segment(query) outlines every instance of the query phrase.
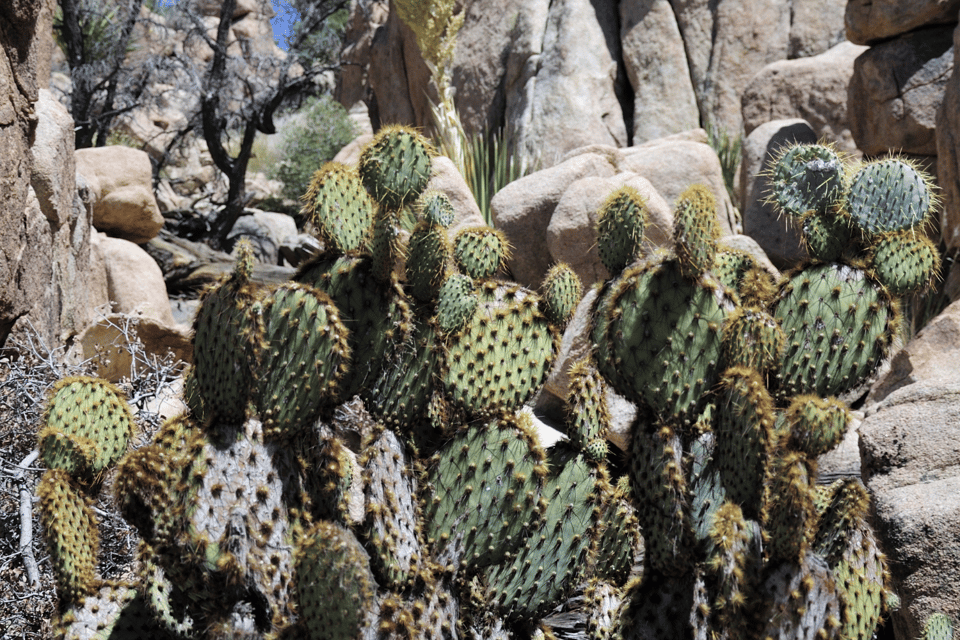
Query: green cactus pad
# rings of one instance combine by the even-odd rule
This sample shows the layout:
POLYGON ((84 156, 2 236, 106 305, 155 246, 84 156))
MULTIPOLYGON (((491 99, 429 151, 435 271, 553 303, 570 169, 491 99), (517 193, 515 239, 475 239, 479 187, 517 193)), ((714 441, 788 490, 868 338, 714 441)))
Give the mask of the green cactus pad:
MULTIPOLYGON (((577 362, 570 368, 569 375, 570 382, 567 400, 567 434, 574 446, 586 450, 597 441, 604 442, 611 419, 606 400, 606 386, 594 363, 589 359, 584 359, 577 362)), ((606 454, 605 448, 601 453, 606 454)))
POLYGON ((617 392, 633 401, 649 405, 660 416, 673 418, 690 425, 706 402, 706 393, 715 383, 719 375, 722 333, 721 328, 727 315, 735 307, 711 276, 696 282, 684 278, 677 260, 665 260, 627 269, 600 298, 594 322, 593 337, 597 347, 597 364, 601 372, 617 392))
POLYGON ((370 569, 368 556, 352 532, 334 523, 320 522, 305 534, 297 549, 296 558, 296 588, 298 596, 298 610, 309 640, 355 640, 366 630, 371 629, 379 614, 376 604, 376 583, 370 569))
POLYGON ((779 322, 786 338, 779 378, 779 391, 784 397, 814 392, 821 396, 838 395, 861 384, 874 372, 887 353, 898 326, 899 315, 896 307, 883 290, 868 279, 862 270, 842 264, 827 264, 807 268, 784 282, 772 313, 779 322))
POLYGON ((456 212, 448 196, 443 192, 435 190, 428 190, 422 194, 417 203, 417 207, 419 211, 421 220, 431 225, 437 225, 444 228, 450 227, 456 219, 456 212))
POLYGON ((155 434, 150 443, 127 454, 120 464, 114 485, 117 502, 121 513, 125 519, 136 527, 142 539, 151 545, 160 546, 173 544, 175 535, 181 528, 185 505, 195 502, 195 492, 180 484, 185 471, 201 453, 206 439, 198 424, 187 416, 178 416, 165 422, 155 434))
POLYGON ((392 344, 385 354, 381 369, 369 386, 361 391, 366 408, 378 421, 405 434, 409 434, 423 418, 434 390, 436 369, 441 350, 435 328, 428 322, 416 321, 414 330, 404 341, 392 344))
POLYGON ((242 421, 254 384, 254 368, 258 359, 263 331, 261 320, 255 309, 257 300, 254 287, 248 282, 253 265, 252 249, 248 243, 241 243, 238 260, 233 273, 202 296, 194 323, 194 368, 197 385, 205 409, 225 420, 242 421))
POLYGON ((730 367, 741 366, 764 372, 779 364, 780 356, 783 348, 784 336, 776 319, 764 310, 756 307, 738 307, 728 318, 723 334, 722 352, 725 363, 730 367))
POLYGON ((792 448, 805 453, 813 459, 838 446, 843 439, 850 419, 849 409, 846 405, 835 398, 824 399, 814 395, 800 395, 793 399, 786 412, 786 422, 790 432, 790 443, 792 448))
POLYGON ((52 389, 45 407, 41 430, 38 436, 38 447, 45 465, 50 469, 63 469, 85 481, 97 478, 108 468, 116 463, 124 453, 134 430, 132 413, 121 391, 105 380, 79 376, 63 378, 52 389))
POLYGON ((98 588, 98 578, 96 573, 99 544, 97 521, 91 502, 73 483, 69 474, 61 469, 49 469, 41 478, 36 490, 40 508, 40 518, 51 559, 58 595, 68 603, 75 603, 83 596, 93 593, 98 588))
POLYGON ((545 276, 540 288, 543 297, 544 305, 543 310, 549 321, 558 327, 564 327, 574 312, 582 297, 582 286, 579 277, 568 265, 561 263, 552 267, 545 276))
POLYGON ((932 192, 932 178, 911 163, 901 158, 889 158, 868 162, 862 165, 851 178, 846 206, 853 222, 866 236, 912 228, 925 221, 932 210, 936 200, 932 192))
POLYGON ((384 429, 375 439, 364 447, 361 463, 363 468, 366 520, 364 526, 367 549, 371 552, 372 565, 383 584, 391 586, 400 586, 408 580, 418 558, 423 557, 420 540, 420 507, 417 498, 417 482, 412 470, 411 457, 402 443, 392 431, 384 429))
POLYGON ((867 526, 862 525, 849 534, 847 548, 842 559, 832 568, 839 592, 842 606, 840 637, 861 640, 869 640, 874 637, 886 608, 885 601, 886 592, 884 558, 878 547, 873 531, 867 526))
POLYGON ((445 230, 441 226, 424 221, 418 223, 410 237, 406 262, 406 275, 412 295, 419 300, 427 302, 436 298, 447 274, 448 264, 452 259, 452 250, 447 239, 445 230))
POLYGON ((465 274, 477 280, 489 279, 505 266, 510 257, 510 246, 504 234, 499 230, 485 226, 463 228, 456 236, 453 243, 454 247, 454 258, 459 269, 465 274))
POLYGON ((361 182, 356 169, 334 162, 329 162, 314 174, 307 192, 303 197, 305 204, 302 213, 306 215, 313 224, 321 241, 330 249, 340 253, 354 252, 363 249, 373 223, 375 204, 361 182))
POLYGON ((383 208, 396 211, 416 200, 425 190, 431 174, 431 161, 436 152, 424 137, 409 127, 389 126, 382 129, 362 152, 358 164, 358 170, 361 180, 368 191, 383 208))
POLYGON ((892 296, 902 296, 923 291, 933 282, 940 272, 941 260, 938 248, 927 236, 909 230, 881 236, 871 248, 869 260, 874 276, 887 290, 892 296))
POLYGON ((381 369, 386 352, 394 341, 404 341, 413 327, 411 310, 404 298, 394 287, 383 285, 373 277, 370 259, 365 257, 335 256, 323 255, 305 264, 297 274, 296 279, 324 291, 332 298, 338 309, 341 322, 347 327, 352 366, 344 379, 341 398, 350 398, 375 379, 381 369))
POLYGON ((425 533, 436 559, 442 565, 456 569, 463 565, 479 567, 499 562, 521 544, 529 526, 537 522, 544 508, 540 498, 546 474, 545 456, 534 436, 527 416, 500 419, 485 425, 474 425, 449 442, 428 463, 427 479, 423 487, 425 533))
POLYGON ((853 235, 850 219, 846 216, 833 211, 823 213, 817 212, 810 212, 801 219, 802 242, 812 260, 822 262, 830 262, 839 260, 846 250, 850 247, 853 235))
POLYGON ((597 216, 597 242, 600 259, 610 274, 615 276, 641 256, 645 229, 647 222, 647 201, 635 188, 625 185, 610 194, 599 210, 597 216))
POLYGON ((676 252, 681 272, 686 278, 696 281, 700 279, 703 274, 714 266, 717 249, 717 240, 721 234, 717 213, 716 198, 707 186, 700 184, 694 184, 681 193, 674 207, 674 227, 673 234, 676 252))
POLYGON ((742 251, 736 250, 721 250, 716 253, 711 271, 720 283, 725 287, 735 292, 739 290, 742 281, 747 272, 757 264, 752 256, 742 251))
POLYGON ((616 584, 624 584, 628 578, 635 561, 643 547, 643 542, 636 510, 629 500, 630 487, 625 482, 615 488, 604 482, 601 487, 601 504, 598 525, 588 557, 589 565, 584 570, 584 575, 594 575, 597 579, 606 580, 616 584))
POLYGON ((473 280, 468 276, 460 274, 451 274, 441 286, 437 296, 437 322, 439 329, 445 333, 455 333, 464 327, 473 316, 479 303, 479 299, 475 290, 473 280))
POLYGON ((332 406, 339 398, 340 382, 349 369, 350 356, 346 326, 340 321, 338 308, 326 293, 299 283, 288 283, 278 287, 263 300, 262 309, 265 342, 262 348, 260 381, 255 392, 255 398, 267 437, 290 437, 311 428, 310 421, 323 406, 332 406))
POLYGON ((485 415, 518 408, 532 396, 545 380, 556 353, 558 337, 539 309, 539 300, 533 292, 518 286, 486 281, 478 292, 479 304, 467 326, 448 341, 442 378, 445 390, 455 403, 472 415, 485 415))
POLYGON ((928 617, 924 625, 922 640, 953 640, 953 625, 952 621, 947 615, 937 612, 928 617))
POLYGON ((741 506, 746 518, 758 518, 764 487, 766 483, 766 473, 773 445, 774 413, 773 401, 757 371, 744 367, 735 367, 726 371, 721 379, 718 394, 718 416, 715 427, 716 441, 713 457, 717 461, 721 479, 727 493, 727 499, 741 506))
POLYGON ((544 490, 544 496, 548 502, 542 521, 534 527, 511 561, 489 568, 486 573, 490 601, 510 619, 535 620, 560 603, 573 587, 585 561, 598 520, 597 510, 604 485, 610 486, 604 469, 593 465, 581 455, 569 460, 548 483, 544 490))
POLYGON ((839 203, 844 191, 844 162, 832 146, 816 144, 802 144, 786 147, 775 161, 769 173, 770 185, 770 200, 778 211, 793 216, 802 216, 810 211, 825 212, 839 203))
POLYGON ((664 575, 679 575, 687 570, 691 559, 693 536, 687 481, 682 464, 683 450, 679 435, 668 425, 662 425, 652 434, 635 424, 631 445, 631 460, 630 475, 640 524, 645 544, 645 564, 657 573, 664 575))

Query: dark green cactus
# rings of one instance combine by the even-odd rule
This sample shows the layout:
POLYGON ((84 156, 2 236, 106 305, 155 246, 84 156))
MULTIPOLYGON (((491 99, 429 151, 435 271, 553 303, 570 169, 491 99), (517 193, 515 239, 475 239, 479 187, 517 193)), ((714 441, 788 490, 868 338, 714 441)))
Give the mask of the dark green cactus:
POLYGON ((578 276, 568 265, 562 263, 556 265, 549 270, 542 283, 540 288, 544 303, 544 313, 550 322, 559 327, 563 327, 573 314, 582 296, 582 285, 578 276))

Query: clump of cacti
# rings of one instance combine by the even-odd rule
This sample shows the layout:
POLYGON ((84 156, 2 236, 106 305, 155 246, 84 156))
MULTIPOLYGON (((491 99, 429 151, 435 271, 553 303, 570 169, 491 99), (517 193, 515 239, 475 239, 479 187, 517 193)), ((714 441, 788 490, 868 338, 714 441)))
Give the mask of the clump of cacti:
MULTIPOLYGON (((839 444, 850 420, 840 397, 863 384, 889 352, 898 324, 897 296, 931 281, 938 263, 926 247, 910 247, 933 199, 921 174, 907 163, 870 165, 853 173, 828 146, 791 147, 772 171, 779 208, 809 225, 812 246, 842 226, 852 239, 776 283, 748 255, 717 249, 716 202, 703 186, 687 190, 676 204, 675 250, 644 255, 645 201, 629 188, 614 192, 598 214, 598 244, 611 279, 601 285, 590 312, 592 348, 570 367, 565 442, 544 448, 526 406, 540 392, 557 354, 563 326, 580 302, 581 284, 569 266, 554 267, 538 292, 497 278, 509 254, 505 239, 492 229, 470 228, 448 238, 455 211, 447 198, 426 189, 433 152, 416 132, 395 126, 380 133, 362 155, 359 171, 333 165, 317 173, 306 204, 326 250, 301 268, 292 283, 261 289, 250 283, 250 254, 241 251, 236 271, 205 294, 195 325, 195 364, 185 385, 189 412, 164 424, 149 443, 123 457, 113 484, 121 511, 142 536, 136 580, 109 585, 96 577, 96 527, 86 488, 122 455, 130 428, 122 411, 114 428, 47 424, 40 436, 50 470, 39 490, 61 595, 59 627, 67 637, 137 637, 133 623, 147 625, 154 637, 375 638, 559 638, 548 620, 558 607, 570 609, 591 638, 871 638, 889 599, 884 561, 869 524, 869 496, 857 480, 819 487, 816 457, 839 444), (615 391, 639 406, 621 468, 610 466, 608 392, 615 391), (400 210, 418 218, 407 240, 399 229, 400 210), (864 170, 893 193, 867 193, 864 170), (883 214, 870 214, 868 202, 884 203, 883 214)), ((58 416, 64 393, 56 393, 47 416, 58 416)))

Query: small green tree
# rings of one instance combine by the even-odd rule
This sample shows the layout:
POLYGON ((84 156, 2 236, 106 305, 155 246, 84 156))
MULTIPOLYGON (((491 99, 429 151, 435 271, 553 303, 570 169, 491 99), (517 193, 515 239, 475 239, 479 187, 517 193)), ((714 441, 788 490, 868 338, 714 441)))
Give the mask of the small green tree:
POLYGON ((327 94, 306 100, 300 112, 302 119, 289 127, 281 134, 280 159, 268 172, 271 178, 284 182, 283 196, 296 201, 306 192, 313 173, 325 163, 333 159, 338 151, 357 136, 357 128, 344 108, 327 94))

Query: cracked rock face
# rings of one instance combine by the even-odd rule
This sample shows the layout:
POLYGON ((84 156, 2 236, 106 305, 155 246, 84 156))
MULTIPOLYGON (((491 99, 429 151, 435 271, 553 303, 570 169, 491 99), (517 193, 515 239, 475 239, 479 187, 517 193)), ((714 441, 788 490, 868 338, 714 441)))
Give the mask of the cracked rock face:
POLYGON ((849 104, 858 106, 849 111, 851 131, 859 149, 866 155, 878 155, 894 149, 910 154, 930 156, 937 154, 936 131, 936 114, 944 95, 947 82, 953 72, 952 26, 927 29, 906 35, 872 47, 856 59, 849 89, 849 104))

